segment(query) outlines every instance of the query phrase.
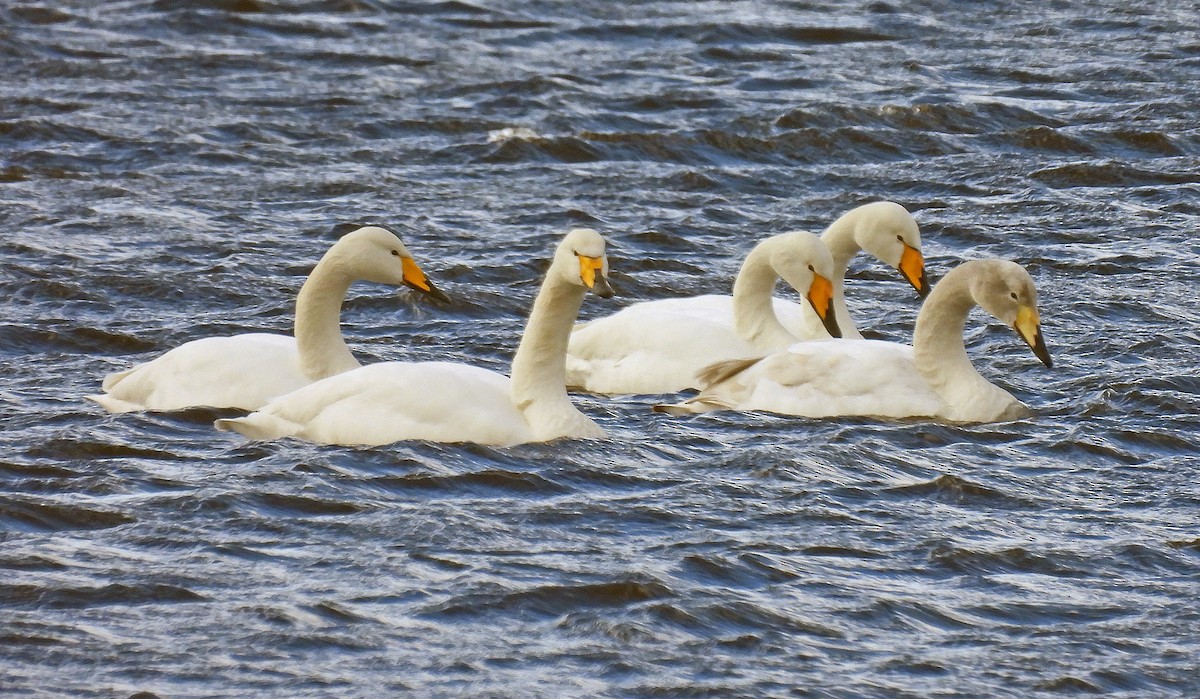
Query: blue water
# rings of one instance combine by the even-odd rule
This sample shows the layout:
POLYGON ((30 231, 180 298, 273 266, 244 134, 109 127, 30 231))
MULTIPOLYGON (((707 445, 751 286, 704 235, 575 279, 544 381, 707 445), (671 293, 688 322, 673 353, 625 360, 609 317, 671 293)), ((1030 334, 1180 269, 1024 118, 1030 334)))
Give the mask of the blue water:
MULTIPOLYGON (((1200 281, 1200 10, 1190 3, 727 2, 633 3, 142 0, 103 3, 21 1, 0 5, 0 669, 3 697, 714 696, 1200 696, 1200 317, 1195 300, 1200 281), (353 288, 343 327, 360 360, 453 359, 505 371, 552 246, 567 228, 587 224, 609 237, 614 300, 587 299, 584 319, 645 299, 727 291, 743 255, 760 238, 790 229, 819 230, 852 206, 883 198, 915 212, 934 280, 962 259, 1002 255, 1028 267, 1038 286, 1044 331, 1056 367, 1045 370, 1011 330, 973 313, 965 338, 976 367, 1037 411, 1030 420, 981 426, 723 413, 683 420, 649 412, 653 399, 574 398, 613 438, 501 449, 414 443, 367 450, 247 441, 210 428, 215 411, 111 416, 84 400, 104 376, 199 336, 289 328, 295 292, 342 222, 381 221, 394 227, 452 303, 441 306, 366 284, 353 288)), ((892 269, 860 256, 846 281, 851 312, 871 336, 908 342, 919 303, 892 269)))

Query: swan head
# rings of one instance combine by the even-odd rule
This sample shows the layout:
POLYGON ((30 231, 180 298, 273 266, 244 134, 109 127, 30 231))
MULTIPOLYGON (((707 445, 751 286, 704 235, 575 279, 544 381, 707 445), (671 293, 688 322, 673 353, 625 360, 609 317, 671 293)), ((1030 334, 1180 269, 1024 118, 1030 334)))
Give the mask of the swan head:
POLYGON ((919 227, 909 212, 902 206, 893 202, 882 201, 865 205, 857 209, 858 216, 855 231, 855 240, 863 250, 899 271, 923 299, 931 289, 925 272, 919 227))
POLYGON ((831 280, 834 275, 834 264, 831 253, 823 241, 816 235, 801 230, 775 236, 780 244, 771 244, 769 259, 771 266, 781 278, 804 296, 817 314, 828 333, 836 339, 842 336, 833 306, 833 286, 831 280))
POLYGON ((584 287, 602 298, 611 298, 614 293, 607 280, 609 269, 605 251, 606 245, 605 239, 595 230, 587 228, 577 228, 570 231, 559 245, 552 265, 567 283, 584 287))
POLYGON ((982 261, 982 273, 976 275, 971 285, 972 296, 979 305, 1003 323, 1014 329, 1046 367, 1052 367, 1052 361, 1040 329, 1040 317, 1037 307, 1037 295, 1033 280, 1025 269, 1014 262, 998 259, 982 261))
POLYGON ((343 267, 356 278, 377 283, 399 286, 403 285, 447 303, 450 298, 432 283, 422 271, 404 244, 394 232, 381 225, 367 225, 358 228, 344 236, 335 244, 331 252, 335 251, 343 267))

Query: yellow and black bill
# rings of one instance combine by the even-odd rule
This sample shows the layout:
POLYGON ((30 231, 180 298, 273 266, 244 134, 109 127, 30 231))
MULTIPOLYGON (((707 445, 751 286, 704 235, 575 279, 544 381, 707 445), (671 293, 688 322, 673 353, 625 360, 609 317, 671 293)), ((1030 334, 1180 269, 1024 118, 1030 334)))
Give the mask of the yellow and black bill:
POLYGON ((403 281, 405 285, 413 289, 426 294, 442 302, 450 302, 450 298, 430 281, 413 259, 405 257, 402 262, 403 266, 403 281))
POLYGON ((833 286, 829 279, 814 272, 812 281, 806 297, 819 317, 828 333, 835 338, 841 338, 842 336, 833 307, 833 286))
POLYGON ((1017 318, 1013 328, 1030 347, 1037 358, 1048 368, 1052 368, 1052 361, 1040 329, 1040 318, 1037 310, 1029 306, 1023 305, 1018 310, 1017 318))
POLYGON ((580 265, 580 278, 584 285, 594 293, 602 298, 610 298, 615 294, 603 272, 604 262, 603 257, 590 257, 577 254, 580 265))
POLYGON ((917 292, 921 298, 926 297, 930 291, 931 287, 926 275, 923 255, 920 251, 905 243, 899 267, 899 271, 917 292))

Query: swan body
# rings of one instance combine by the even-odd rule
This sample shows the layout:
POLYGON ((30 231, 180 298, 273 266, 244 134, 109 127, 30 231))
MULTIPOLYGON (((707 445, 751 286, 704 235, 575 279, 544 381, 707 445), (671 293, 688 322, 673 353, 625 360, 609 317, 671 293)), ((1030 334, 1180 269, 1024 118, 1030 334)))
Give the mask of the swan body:
POLYGON ((604 239, 592 229, 573 229, 560 244, 537 297, 512 365, 512 378, 474 366, 444 362, 383 362, 333 376, 277 398, 245 418, 215 421, 218 429, 236 431, 253 439, 270 439, 292 436, 320 443, 347 445, 382 445, 404 440, 474 443, 503 446, 565 438, 603 438, 606 433, 571 403, 565 390, 564 367, 568 336, 588 289, 606 298, 613 294, 608 284, 604 239))
POLYGON ((188 342, 149 362, 105 377, 102 386, 106 394, 86 396, 112 413, 148 410, 177 410, 198 406, 222 407, 249 410, 264 404, 276 395, 296 389, 310 382, 301 370, 295 338, 289 336, 264 333, 250 333, 227 337, 211 337, 188 342))
POLYGON ((111 412, 167 411, 206 407, 254 410, 271 399, 319 379, 359 367, 343 339, 339 326, 340 307, 351 284, 359 280, 396 285, 402 284, 444 300, 446 296, 425 277, 400 239, 391 231, 380 226, 363 226, 338 240, 315 267, 298 294, 293 336, 257 333, 198 339, 184 344, 132 369, 107 375, 102 384, 104 394, 86 396, 111 412))
POLYGON ((804 321, 804 312, 800 305, 771 297, 779 277, 806 296, 813 318, 825 317, 824 338, 839 333, 831 309, 833 259, 819 238, 803 231, 776 235, 759 243, 748 253, 735 282, 732 295, 707 295, 636 303, 610 316, 579 325, 571 334, 567 367, 567 384, 590 392, 606 394, 642 394, 667 393, 698 387, 697 371, 717 361, 755 356, 788 346, 796 340, 794 332, 804 321))
POLYGON ((1026 271, 1015 263, 994 259, 965 262, 946 275, 921 307, 914 334, 914 346, 871 340, 847 340, 799 343, 760 359, 724 362, 710 367, 703 374, 708 385, 695 397, 680 404, 656 406, 657 411, 678 415, 726 409, 818 417, 859 415, 886 418, 928 417, 958 422, 988 422, 1019 418, 1029 410, 1011 394, 986 380, 974 369, 966 353, 962 335, 969 311, 977 304, 1016 331, 1048 368, 1052 364, 1041 334, 1034 284, 1026 271))
POLYGON ((505 445, 538 440, 511 401, 511 379, 501 374, 471 365, 446 362, 380 362, 305 386, 242 419, 217 421, 217 429, 232 429, 252 438, 265 439, 293 436, 317 443, 348 445, 376 445, 414 439, 442 442, 466 441, 505 445))

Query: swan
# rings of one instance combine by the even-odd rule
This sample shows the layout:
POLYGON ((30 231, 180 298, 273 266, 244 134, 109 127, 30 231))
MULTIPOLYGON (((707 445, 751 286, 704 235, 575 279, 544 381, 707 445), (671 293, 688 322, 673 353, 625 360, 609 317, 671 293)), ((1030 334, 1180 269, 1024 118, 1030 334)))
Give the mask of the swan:
POLYGON ((359 367, 340 333, 339 320, 341 305, 351 284, 359 279, 384 284, 405 285, 445 302, 450 299, 430 282, 396 234, 383 226, 369 225, 357 229, 339 239, 318 262, 297 296, 294 337, 280 334, 252 333, 199 339, 185 343, 148 362, 105 377, 102 386, 105 393, 85 396, 113 413, 137 411, 172 411, 195 407, 232 408, 250 411, 263 406, 271 399, 319 379, 359 367))
POLYGON ((831 325, 839 329, 841 337, 862 338, 847 310, 844 297, 844 277, 851 258, 862 249, 900 271, 922 298, 929 293, 918 225, 908 211, 897 203, 882 201, 859 206, 838 218, 820 237, 830 255, 815 251, 802 234, 786 234, 765 240, 746 257, 734 286, 734 296, 711 295, 637 303, 606 318, 579 325, 573 333, 568 356, 567 385, 600 394, 669 393, 700 386, 696 372, 710 364, 727 359, 746 358, 785 348, 797 340, 829 339, 831 325), (789 242, 804 249, 812 258, 832 256, 832 268, 818 270, 832 286, 831 292, 820 282, 815 292, 809 283, 797 279, 806 265, 786 260, 789 242), (781 276, 797 290, 809 289, 809 305, 771 298, 775 280, 781 276), (818 311, 815 302, 824 303, 827 294, 832 293, 832 313, 818 311))
POLYGON ((811 233, 797 231, 766 238, 748 253, 735 281, 732 295, 710 295, 639 302, 612 315, 578 325, 571 334, 567 367, 567 385, 600 394, 639 394, 670 393, 699 386, 696 371, 721 360, 751 357, 788 346, 798 339, 784 324, 795 325, 802 319, 800 305, 772 298, 773 289, 780 276, 796 290, 802 290, 817 317, 823 319, 823 337, 839 336, 838 326, 831 311, 834 262, 822 241, 811 233))
POLYGON ((560 243, 534 304, 512 364, 512 378, 467 364, 444 362, 382 362, 327 378, 280 397, 245 418, 216 420, 216 429, 236 431, 252 439, 270 439, 292 436, 319 443, 345 445, 381 445, 403 440, 474 443, 501 446, 566 438, 604 438, 605 432, 571 403, 565 390, 564 367, 568 336, 588 289, 605 299, 611 297, 604 237, 590 228, 572 229, 560 243))
POLYGON ((1033 280, 1021 266, 1005 259, 966 261, 951 271, 937 284, 918 313, 912 346, 873 340, 850 340, 803 342, 757 360, 737 360, 717 364, 705 370, 706 388, 695 397, 679 404, 654 406, 656 411, 679 415, 727 409, 743 411, 759 410, 812 417, 861 415, 885 418, 927 417, 957 422, 990 422, 1014 419, 1028 415, 1030 410, 1011 394, 983 378, 970 363, 963 341, 964 325, 970 311, 978 305, 1015 330, 1047 368, 1053 365, 1042 335, 1033 280))
MULTIPOLYGON (((879 201, 856 207, 835 220, 820 236, 829 249, 834 261, 833 288, 833 302, 836 320, 844 338, 861 340, 862 336, 849 314, 844 298, 844 280, 850 261, 861 249, 897 270, 924 299, 931 289, 925 273, 919 227, 909 212, 899 204, 887 201, 879 201)), ((802 316, 803 328, 792 330, 798 339, 825 339, 822 320, 806 308, 802 316)))

